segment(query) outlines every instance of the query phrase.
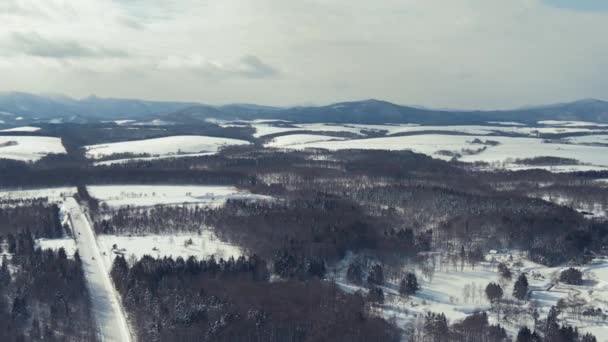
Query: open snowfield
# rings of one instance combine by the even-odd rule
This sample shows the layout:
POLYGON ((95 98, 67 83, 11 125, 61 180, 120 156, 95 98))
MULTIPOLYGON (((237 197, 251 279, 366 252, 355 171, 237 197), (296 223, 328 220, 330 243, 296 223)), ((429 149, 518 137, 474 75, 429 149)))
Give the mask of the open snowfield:
POLYGON ((17 127, 8 129, 0 130, 0 132, 36 132, 40 130, 40 128, 38 127, 26 126, 22 126, 24 127, 17 127))
POLYGON ((47 249, 58 250, 63 247, 68 257, 72 257, 75 253, 77 249, 76 243, 74 239, 70 237, 59 239, 38 239, 35 241, 36 247, 46 250, 47 249))
POLYGON ((255 137, 261 137, 273 134, 305 130, 317 132, 344 132, 358 134, 362 134, 363 130, 372 131, 385 131, 387 136, 398 134, 424 132, 428 131, 457 133, 475 135, 485 135, 516 134, 531 137, 535 137, 541 134, 589 133, 600 132, 608 130, 608 125, 597 125, 585 127, 571 126, 557 126, 535 127, 525 126, 521 124, 513 123, 495 123, 491 125, 462 125, 440 126, 428 126, 413 124, 376 125, 360 124, 325 124, 321 123, 311 124, 292 124, 288 127, 275 125, 266 123, 254 123, 250 125, 256 129, 255 137))
POLYGON ((575 144, 608 144, 608 134, 602 134, 598 135, 589 135, 573 137, 567 138, 568 141, 575 144))
POLYGON ((326 136, 322 135, 302 134, 294 134, 292 135, 280 136, 272 139, 270 142, 265 145, 266 147, 279 148, 288 148, 289 146, 303 144, 320 142, 345 140, 346 138, 326 136))
POLYGON ((20 189, 12 190, 4 190, 0 191, 0 199, 9 199, 13 200, 18 199, 25 199, 48 198, 49 202, 57 203, 62 202, 65 197, 73 196, 76 192, 76 187, 58 187, 56 188, 50 188, 32 189, 18 190, 20 189))
POLYGON ((91 195, 113 208, 128 206, 147 206, 162 205, 189 204, 200 204, 208 206, 223 205, 227 199, 270 199, 266 196, 256 195, 228 186, 160 186, 138 185, 113 185, 111 186, 89 186, 88 189, 91 195))
POLYGON ((220 258, 227 259, 231 257, 237 258, 244 253, 239 247, 220 241, 212 231, 206 230, 198 234, 194 233, 190 234, 162 235, 131 236, 101 235, 97 236, 97 242, 110 271, 114 256, 121 254, 128 258, 134 256, 138 259, 146 255, 154 257, 171 257, 175 258, 180 257, 186 259, 191 256, 196 256, 199 260, 208 258, 212 256, 219 260, 220 258), (118 249, 112 249, 115 244, 118 249), (189 243, 191 239, 192 244, 189 243))
POLYGON ((0 158, 17 160, 22 161, 36 161, 49 154, 63 154, 67 152, 62 144, 61 138, 36 136, 0 136, 0 158))
POLYGON ((593 122, 585 121, 567 121, 549 120, 545 120, 543 121, 539 121, 538 124, 540 124, 550 126, 576 127, 586 126, 607 127, 608 127, 608 124, 602 124, 593 122))
POLYGON ((426 134, 418 135, 335 141, 323 141, 288 145, 290 149, 320 148, 332 150, 349 149, 407 150, 425 154, 438 159, 451 160, 451 156, 440 154, 439 151, 448 151, 462 154, 459 160, 466 162, 484 162, 496 164, 506 163, 505 167, 509 167, 510 161, 544 156, 548 156, 564 158, 573 158, 586 165, 574 165, 578 167, 584 166, 602 169, 608 168, 608 148, 599 146, 589 146, 569 144, 547 143, 540 139, 497 136, 469 136, 455 135, 426 134), (498 146, 483 145, 471 143, 475 138, 483 141, 490 140, 499 142, 498 146), (462 150, 477 150, 486 147, 484 151, 470 154, 462 150))
MULTIPOLYGON (((431 273, 425 273, 418 269, 414 270, 422 288, 414 295, 406 299, 398 294, 398 280, 390 280, 382 288, 385 295, 385 303, 377 307, 376 313, 388 319, 394 319, 402 328, 427 312, 444 313, 451 323, 461 320, 473 313, 488 310, 492 307, 485 294, 485 288, 490 281, 500 284, 503 289, 505 299, 512 299, 513 284, 521 272, 526 272, 530 286, 529 301, 519 303, 521 308, 527 310, 532 304, 537 306, 541 318, 545 318, 551 306, 557 305, 560 299, 580 298, 585 300, 587 307, 601 308, 605 313, 608 307, 608 260, 600 259, 596 260, 589 266, 579 268, 587 280, 583 286, 572 286, 556 282, 559 273, 568 267, 547 267, 531 262, 517 252, 512 254, 495 254, 486 256, 486 260, 473 269, 467 264, 461 272, 459 265, 445 265, 431 273), (497 268, 498 262, 505 262, 514 273, 510 281, 501 280, 497 268)), ((560 317, 570 324, 577 326, 581 331, 594 333, 599 341, 608 341, 608 322, 586 318, 575 317, 565 310, 560 317)), ((336 270, 335 277, 339 286, 347 292, 363 291, 367 293, 367 288, 349 284, 346 278, 346 269, 349 257, 336 270)), ((514 321, 501 319, 500 324, 514 337, 521 326, 533 327, 533 320, 529 314, 523 314, 518 321, 514 321)), ((492 322, 497 322, 495 313, 489 313, 489 317, 492 322)))
POLYGON ((104 161, 95 162, 94 165, 97 166, 104 166, 115 164, 123 164, 133 162, 139 162, 157 160, 164 159, 179 158, 196 157, 212 155, 216 154, 216 152, 205 152, 201 153, 185 153, 173 155, 169 155, 149 157, 126 158, 122 159, 116 159, 104 161))
POLYGON ((87 157, 95 159, 119 153, 148 154, 156 156, 178 155, 184 153, 198 153, 209 152, 214 153, 219 151, 221 147, 236 145, 246 145, 250 143, 246 141, 233 139, 202 136, 171 136, 171 137, 121 142, 105 144, 91 145, 85 147, 87 157))

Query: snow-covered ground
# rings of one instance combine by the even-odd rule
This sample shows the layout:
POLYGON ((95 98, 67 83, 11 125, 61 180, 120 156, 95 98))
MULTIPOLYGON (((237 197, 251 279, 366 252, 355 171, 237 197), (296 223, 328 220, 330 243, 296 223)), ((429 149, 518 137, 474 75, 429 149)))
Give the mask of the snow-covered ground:
POLYGON ((105 161, 95 162, 94 165, 97 166, 106 166, 114 164, 123 164, 133 162, 137 162, 157 160, 163 159, 180 158, 194 157, 207 156, 216 154, 216 152, 205 152, 201 153, 184 153, 176 155, 170 155, 150 157, 142 157, 132 158, 116 159, 105 161))
POLYGON ((8 129, 0 130, 0 132, 36 132, 40 130, 40 128, 38 127, 27 126, 23 126, 21 127, 17 127, 8 129))
POLYGON ((97 240, 109 272, 114 258, 118 254, 124 255, 128 259, 133 256, 139 259, 145 255, 156 257, 171 257, 175 258, 180 257, 186 259, 191 256, 197 257, 199 260, 208 258, 214 256, 218 261, 220 258, 227 259, 231 257, 237 258, 245 253, 239 247, 220 241, 211 230, 204 230, 200 234, 194 233, 188 234, 166 235, 127 236, 107 235, 98 235, 97 240))
MULTIPOLYGON (((451 323, 461 320, 472 313, 489 310, 492 306, 486 297, 485 288, 489 282, 499 283, 503 289, 505 299, 512 299, 513 284, 521 272, 527 273, 530 291, 528 301, 519 303, 519 309, 529 310, 532 304, 537 307, 541 318, 545 318, 551 306, 557 305, 560 299, 580 298, 585 300, 587 307, 601 308, 605 313, 608 308, 608 259, 595 259, 590 266, 580 267, 586 281, 583 286, 573 286, 557 282, 558 274, 567 267, 547 267, 528 261, 522 253, 515 252, 490 254, 486 256, 486 261, 479 264, 473 269, 467 264, 461 272, 460 264, 445 263, 440 268, 439 255, 435 256, 437 263, 435 272, 423 272, 421 267, 409 268, 408 271, 415 272, 421 287, 417 293, 406 299, 398 294, 398 280, 389 279, 387 284, 381 287, 385 294, 385 303, 377 307, 377 313, 388 319, 395 319, 398 325, 405 326, 428 312, 444 313, 451 323), (502 280, 497 269, 498 262, 505 262, 513 272, 512 280, 502 280)), ((566 311, 560 316, 565 322, 578 327, 581 331, 594 333, 600 342, 608 340, 608 322, 589 318, 580 318, 572 315, 566 311)), ((366 292, 366 288, 350 284, 346 279, 346 269, 352 254, 338 268, 334 276, 339 286, 347 292, 361 291, 366 292)), ((522 313, 517 321, 503 319, 499 322, 513 337, 521 326, 533 327, 533 321, 529 313, 522 313)), ((496 323, 496 314, 489 314, 491 322, 496 323)))
POLYGON ((88 186, 89 194, 102 202, 113 208, 128 206, 145 206, 164 205, 185 204, 189 203, 194 204, 200 204, 208 206, 223 205, 227 199, 236 199, 269 200, 270 197, 252 194, 230 186, 200 186, 194 185, 190 186, 186 185, 173 186, 169 185, 152 186, 148 185, 113 185, 109 186, 88 186))
POLYGON ((67 197, 73 196, 77 191, 75 187, 58 187, 56 188, 48 188, 16 190, 4 190, 0 191, 0 199, 25 199, 48 198, 48 202, 57 203, 61 202, 67 197))
POLYGON ((285 148, 293 145, 297 145, 301 144, 321 142, 328 141, 334 141, 345 140, 346 138, 326 136, 322 135, 302 134, 291 134, 293 135, 280 136, 273 139, 268 143, 264 146, 275 148, 285 148))
POLYGON ((587 135, 567 138, 568 141, 575 144, 608 144, 608 134, 600 134, 598 135, 587 135))
POLYGON ((107 271, 109 267, 106 263, 100 251, 96 242, 94 232, 86 215, 74 198, 69 198, 64 203, 64 209, 69 215, 73 230, 76 237, 76 245, 81 256, 82 261, 87 284, 91 298, 92 310, 99 329, 102 341, 106 341, 127 342, 131 341, 131 333, 129 329, 125 314, 119 300, 119 296, 115 289, 107 271))
POLYGON ((58 250, 63 247, 65 251, 68 256, 71 257, 74 255, 77 250, 77 246, 75 240, 69 236, 65 238, 57 239, 38 239, 35 241, 36 247, 40 248, 44 250, 47 249, 58 250))
POLYGON ((545 120, 543 121, 539 121, 538 123, 543 125, 552 126, 574 127, 586 126, 607 127, 608 127, 608 124, 602 124, 593 122, 585 121, 567 121, 549 120, 545 120))
POLYGON ((458 133, 477 135, 498 134, 518 134, 533 137, 543 134, 585 133, 602 132, 608 128, 599 124, 592 127, 561 126, 545 127, 531 127, 516 123, 496 123, 492 125, 462 125, 440 126, 428 126, 412 124, 377 125, 361 124, 325 124, 321 123, 313 124, 292 124, 288 127, 262 123, 253 123, 252 125, 256 130, 255 137, 261 137, 273 134, 305 130, 319 132, 345 132, 358 134, 362 134, 362 130, 375 131, 386 131, 386 135, 432 131, 458 133))
POLYGON ((155 156, 179 155, 183 153, 202 153, 206 152, 213 153, 217 152, 223 147, 237 145, 246 145, 250 143, 243 140, 202 136, 171 136, 169 137, 113 143, 85 146, 87 157, 95 159, 119 153, 148 154, 155 156))
MULTIPOLYGON (((587 167, 608 168, 608 147, 553 143, 545 143, 542 139, 496 136, 473 136, 430 134, 417 135, 334 141, 323 141, 288 145, 289 149, 322 148, 331 150, 350 149, 408 150, 425 154, 438 159, 451 160, 451 156, 438 153, 442 151, 462 154, 459 160, 466 162, 483 162, 499 164, 503 167, 523 167, 516 165, 509 165, 514 159, 524 159, 545 156, 576 159, 587 167), (483 141, 489 140, 499 142, 497 146, 477 144, 472 142, 476 139, 483 141), (477 150, 485 147, 486 149, 477 153, 467 153, 462 150, 477 150)), ((571 164, 563 167, 573 167, 571 164)))
POLYGON ((37 136, 0 136, 0 158, 24 161, 36 161, 49 154, 63 154, 67 152, 62 144, 61 138, 37 136))

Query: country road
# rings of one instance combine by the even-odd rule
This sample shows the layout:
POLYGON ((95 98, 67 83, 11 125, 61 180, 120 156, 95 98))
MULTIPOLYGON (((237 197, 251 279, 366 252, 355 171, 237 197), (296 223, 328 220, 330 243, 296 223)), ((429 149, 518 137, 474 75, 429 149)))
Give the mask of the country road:
POLYGON ((83 269, 87 282, 88 289, 91 296, 92 307, 92 311, 97 323, 100 339, 102 342, 131 342, 131 336, 127 321, 119 300, 118 295, 112 283, 103 261, 101 254, 97 245, 94 232, 86 216, 83 212, 80 206, 74 198, 68 198, 64 203, 64 207, 69 216, 76 240, 77 247, 83 263, 83 269))

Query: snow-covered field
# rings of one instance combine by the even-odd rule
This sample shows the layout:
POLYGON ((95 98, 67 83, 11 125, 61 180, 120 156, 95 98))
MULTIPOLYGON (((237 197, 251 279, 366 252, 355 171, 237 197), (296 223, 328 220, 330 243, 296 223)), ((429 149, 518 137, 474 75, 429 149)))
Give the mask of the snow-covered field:
POLYGON ((227 259, 231 257, 237 258, 244 253, 239 247, 220 241, 212 231, 206 230, 199 235, 195 233, 189 234, 164 235, 128 236, 106 235, 98 235, 97 242, 110 271, 114 257, 120 254, 124 255, 127 259, 134 255, 138 260, 145 255, 156 257, 171 257, 175 258, 180 257, 186 259, 191 256, 196 256, 199 260, 208 258, 212 256, 219 260, 220 258, 227 259))
POLYGON ((24 127, 17 127, 8 129, 0 130, 0 132, 36 132, 40 130, 40 128, 38 127, 26 126, 22 126, 24 127))
MULTIPOLYGON (((586 165, 566 165, 562 167, 589 167, 603 169, 608 168, 608 148, 599 146, 589 146, 569 144, 545 143, 542 139, 496 136, 471 136, 455 135, 426 134, 417 135, 334 141, 326 141, 292 144, 286 147, 293 149, 320 148, 331 150, 352 149, 405 150, 411 150, 418 153, 423 153, 435 158, 447 160, 453 159, 450 155, 443 154, 439 151, 447 151, 463 155, 457 159, 466 162, 485 162, 495 164, 500 164, 504 167, 511 167, 524 168, 524 166, 510 165, 513 160, 547 156, 563 158, 573 158, 586 165), (476 139, 483 141, 489 140, 499 142, 497 146, 477 144, 472 142, 476 139), (467 152, 466 150, 474 151, 482 148, 486 149, 475 153, 467 152)), ((563 168, 560 166, 551 168, 558 169, 563 168)))
POLYGON ((61 138, 36 136, 0 136, 0 158, 24 161, 36 161, 49 154, 63 154, 67 152, 62 144, 61 138))
POLYGON ((92 145, 85 147, 87 157, 95 159, 119 153, 148 154, 155 156, 177 156, 184 153, 202 153, 206 152, 213 153, 217 152, 223 147, 237 145, 246 145, 250 143, 242 140, 202 136, 172 136, 167 137, 151 139, 92 145))
POLYGON ((165 205, 190 203, 195 204, 203 204, 209 206, 224 204, 227 199, 270 199, 266 196, 256 195, 228 186, 160 186, 138 185, 114 185, 110 186, 88 186, 89 194, 113 208, 128 206, 144 206, 165 205))
POLYGON ((608 134, 600 134, 598 135, 587 135, 567 138, 568 141, 575 144, 608 144, 608 134))
POLYGON ((286 148, 290 146, 302 144, 321 142, 330 141, 334 141, 345 140, 346 138, 326 136, 322 135, 302 134, 294 134, 290 135, 280 136, 272 139, 266 146, 268 147, 277 148, 286 148))
MULTIPOLYGON (((532 305, 537 307, 541 318, 545 318, 551 306, 557 305, 559 299, 584 299, 589 307, 601 308, 605 313, 608 308, 608 260, 598 258, 589 266, 579 268, 584 274, 585 284, 581 286, 567 285, 556 281, 560 272, 568 267, 546 267, 529 261, 521 254, 516 252, 512 254, 492 254, 486 256, 486 261, 479 264, 474 269, 467 265, 461 272, 459 264, 444 263, 440 268, 438 258, 435 272, 422 272, 420 268, 407 270, 415 272, 421 287, 417 293, 406 299, 398 294, 398 280, 390 280, 382 288, 385 294, 385 303, 377 307, 377 313, 388 319, 395 319, 398 325, 405 326, 428 312, 444 313, 451 323, 464 319, 467 315, 491 309, 491 303, 486 299, 485 288, 489 282, 499 283, 503 289, 505 299, 512 299, 513 285, 520 273, 525 272, 530 285, 529 300, 518 305, 521 310, 529 310, 532 305), (497 262, 505 262, 513 272, 512 280, 502 280, 497 270, 497 262)), ((599 341, 606 341, 608 337, 608 322, 589 318, 581 318, 573 316, 566 311, 560 316, 567 322, 578 327, 581 331, 594 333, 599 341)), ((521 326, 533 327, 533 321, 529 313, 522 313, 516 321, 501 319, 500 324, 514 337, 521 326)), ((339 286, 345 291, 352 292, 359 290, 366 292, 366 288, 349 284, 346 278, 346 268, 349 258, 336 270, 335 277, 339 286)), ((489 314, 490 320, 496 323, 496 313, 489 314)))
POLYGON ((562 126, 540 127, 530 127, 515 123, 496 123, 492 125, 463 125, 441 126, 427 126, 412 124, 378 125, 356 124, 325 124, 321 123, 313 124, 290 124, 290 127, 281 126, 265 123, 253 123, 251 124, 256 130, 255 137, 262 137, 267 135, 304 130, 318 132, 345 132, 358 134, 362 134, 362 130, 375 131, 386 131, 387 135, 422 132, 429 131, 459 133, 475 135, 502 134, 517 134, 531 137, 535 137, 541 134, 587 133, 606 131, 607 126, 597 125, 592 127, 562 126))
POLYGON ((49 202, 57 203, 62 202, 65 197, 73 196, 76 192, 76 187, 59 187, 57 188, 50 188, 15 190, 4 190, 0 191, 0 199, 25 199, 48 198, 49 202))
POLYGON ((44 250, 47 249, 58 250, 63 247, 65 251, 68 256, 71 257, 74 255, 77 249, 76 243, 74 239, 69 237, 58 239, 38 239, 35 241, 36 247, 40 248, 44 250))
POLYGON ((593 122, 585 121, 567 121, 549 120, 545 120, 543 121, 539 121, 538 123, 543 125, 552 126, 574 127, 586 126, 607 127, 608 127, 608 124, 602 124, 593 122))

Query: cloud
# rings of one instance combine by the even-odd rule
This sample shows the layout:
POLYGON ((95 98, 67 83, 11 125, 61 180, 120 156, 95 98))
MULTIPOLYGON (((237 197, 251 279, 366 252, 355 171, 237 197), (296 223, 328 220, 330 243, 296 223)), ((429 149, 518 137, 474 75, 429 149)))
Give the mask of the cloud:
POLYGON ((6 82, 0 82, 0 90, 52 91, 81 97, 93 93, 109 97, 140 97, 152 99, 170 99, 216 103, 249 102, 283 105, 314 102, 318 103, 369 98, 380 98, 399 103, 418 104, 429 107, 504 108, 590 97, 608 98, 608 80, 602 73, 608 68, 607 12, 600 7, 606 0, 555 0, 304 0, 300 1, 268 0, 245 1, 241 0, 0 0, 0 73, 6 82))
POLYGON ((227 64, 207 59, 198 54, 191 55, 182 57, 178 56, 169 56, 158 64, 158 69, 165 70, 183 70, 200 74, 210 79, 225 79, 236 78, 257 79, 272 78, 280 75, 279 70, 264 62, 258 57, 254 55, 246 55, 235 62, 227 64))
POLYGON ((543 0, 545 4, 559 8, 580 11, 588 11, 593 12, 604 11, 608 11, 608 1, 604 0, 543 0))
POLYGON ((30 56, 61 59, 74 58, 124 58, 129 55, 125 50, 100 47, 88 47, 74 40, 54 39, 47 39, 36 33, 31 32, 29 33, 12 33, 11 38, 14 48, 19 52, 30 56))

